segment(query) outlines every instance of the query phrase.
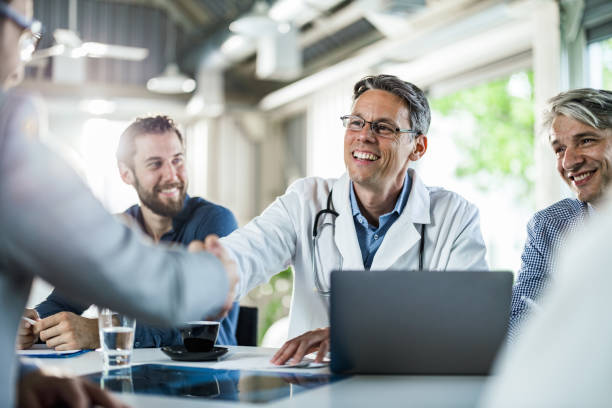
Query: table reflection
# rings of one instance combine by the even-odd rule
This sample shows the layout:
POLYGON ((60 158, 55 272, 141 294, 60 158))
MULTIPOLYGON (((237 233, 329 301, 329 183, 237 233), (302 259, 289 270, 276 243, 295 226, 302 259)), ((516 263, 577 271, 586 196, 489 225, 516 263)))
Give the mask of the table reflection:
POLYGON ((289 397, 309 389, 324 386, 347 377, 332 374, 286 373, 263 371, 233 370, 219 370, 208 368, 173 366, 154 364, 144 364, 125 369, 102 372, 86 376, 91 380, 100 384, 102 388, 114 392, 147 394, 228 400, 256 403, 262 403, 289 397))
POLYGON ((99 381, 100 388, 113 392, 130 393, 134 393, 133 381, 131 367, 126 368, 102 372, 99 381))

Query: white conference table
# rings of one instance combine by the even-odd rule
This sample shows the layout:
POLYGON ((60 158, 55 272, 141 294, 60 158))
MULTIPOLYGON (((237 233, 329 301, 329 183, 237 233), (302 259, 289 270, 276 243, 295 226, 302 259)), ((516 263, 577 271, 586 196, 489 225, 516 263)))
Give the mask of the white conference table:
MULTIPOLYGON (((174 408, 207 406, 218 407, 256 406, 269 408, 284 407, 315 407, 319 408, 334 407, 449 407, 456 408, 476 406, 487 377, 481 376, 374 376, 358 375, 327 385, 302 392, 290 397, 267 403, 251 403, 213 400, 204 398, 183 398, 123 393, 115 395, 133 407, 166 407, 170 406, 174 408)), ((223 369, 262 370, 289 373, 329 373, 329 368, 309 369, 300 369, 274 368, 268 361, 276 350, 267 348, 235 346, 229 347, 230 351, 217 362, 187 362, 173 361, 159 349, 134 349, 133 366, 145 363, 223 369)), ((102 357, 100 351, 93 351, 72 358, 52 359, 31 359, 43 366, 59 367, 77 375, 91 374, 102 371, 102 357)))

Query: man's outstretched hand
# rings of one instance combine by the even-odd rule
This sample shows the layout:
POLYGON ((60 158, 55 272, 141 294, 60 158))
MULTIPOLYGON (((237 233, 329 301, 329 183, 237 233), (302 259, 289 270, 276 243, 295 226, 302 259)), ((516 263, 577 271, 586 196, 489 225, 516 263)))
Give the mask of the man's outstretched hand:
POLYGON ((189 244, 188 249, 191 252, 196 252, 204 250, 209 252, 216 256, 220 260, 224 267, 228 278, 229 288, 228 294, 222 310, 220 314, 217 318, 220 319, 226 315, 232 307, 236 294, 236 286, 239 280, 239 279, 236 269, 236 264, 219 241, 219 237, 213 234, 207 236, 204 242, 200 241, 193 241, 189 244))

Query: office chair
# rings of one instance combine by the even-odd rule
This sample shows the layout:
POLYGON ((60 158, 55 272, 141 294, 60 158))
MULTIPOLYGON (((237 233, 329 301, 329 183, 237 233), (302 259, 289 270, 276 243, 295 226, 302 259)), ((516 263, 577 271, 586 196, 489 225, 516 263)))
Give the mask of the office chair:
POLYGON ((236 330, 236 338, 238 346, 257 346, 258 313, 258 309, 256 307, 240 306, 238 320, 236 330))

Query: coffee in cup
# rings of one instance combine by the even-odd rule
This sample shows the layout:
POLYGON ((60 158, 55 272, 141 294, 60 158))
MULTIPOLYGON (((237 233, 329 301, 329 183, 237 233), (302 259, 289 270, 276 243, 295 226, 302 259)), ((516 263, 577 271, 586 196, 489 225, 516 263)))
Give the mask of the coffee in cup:
POLYGON ((180 329, 181 336, 185 347, 189 352, 207 352, 212 350, 216 341, 219 329, 219 322, 215 321, 192 321, 184 324, 180 329))

